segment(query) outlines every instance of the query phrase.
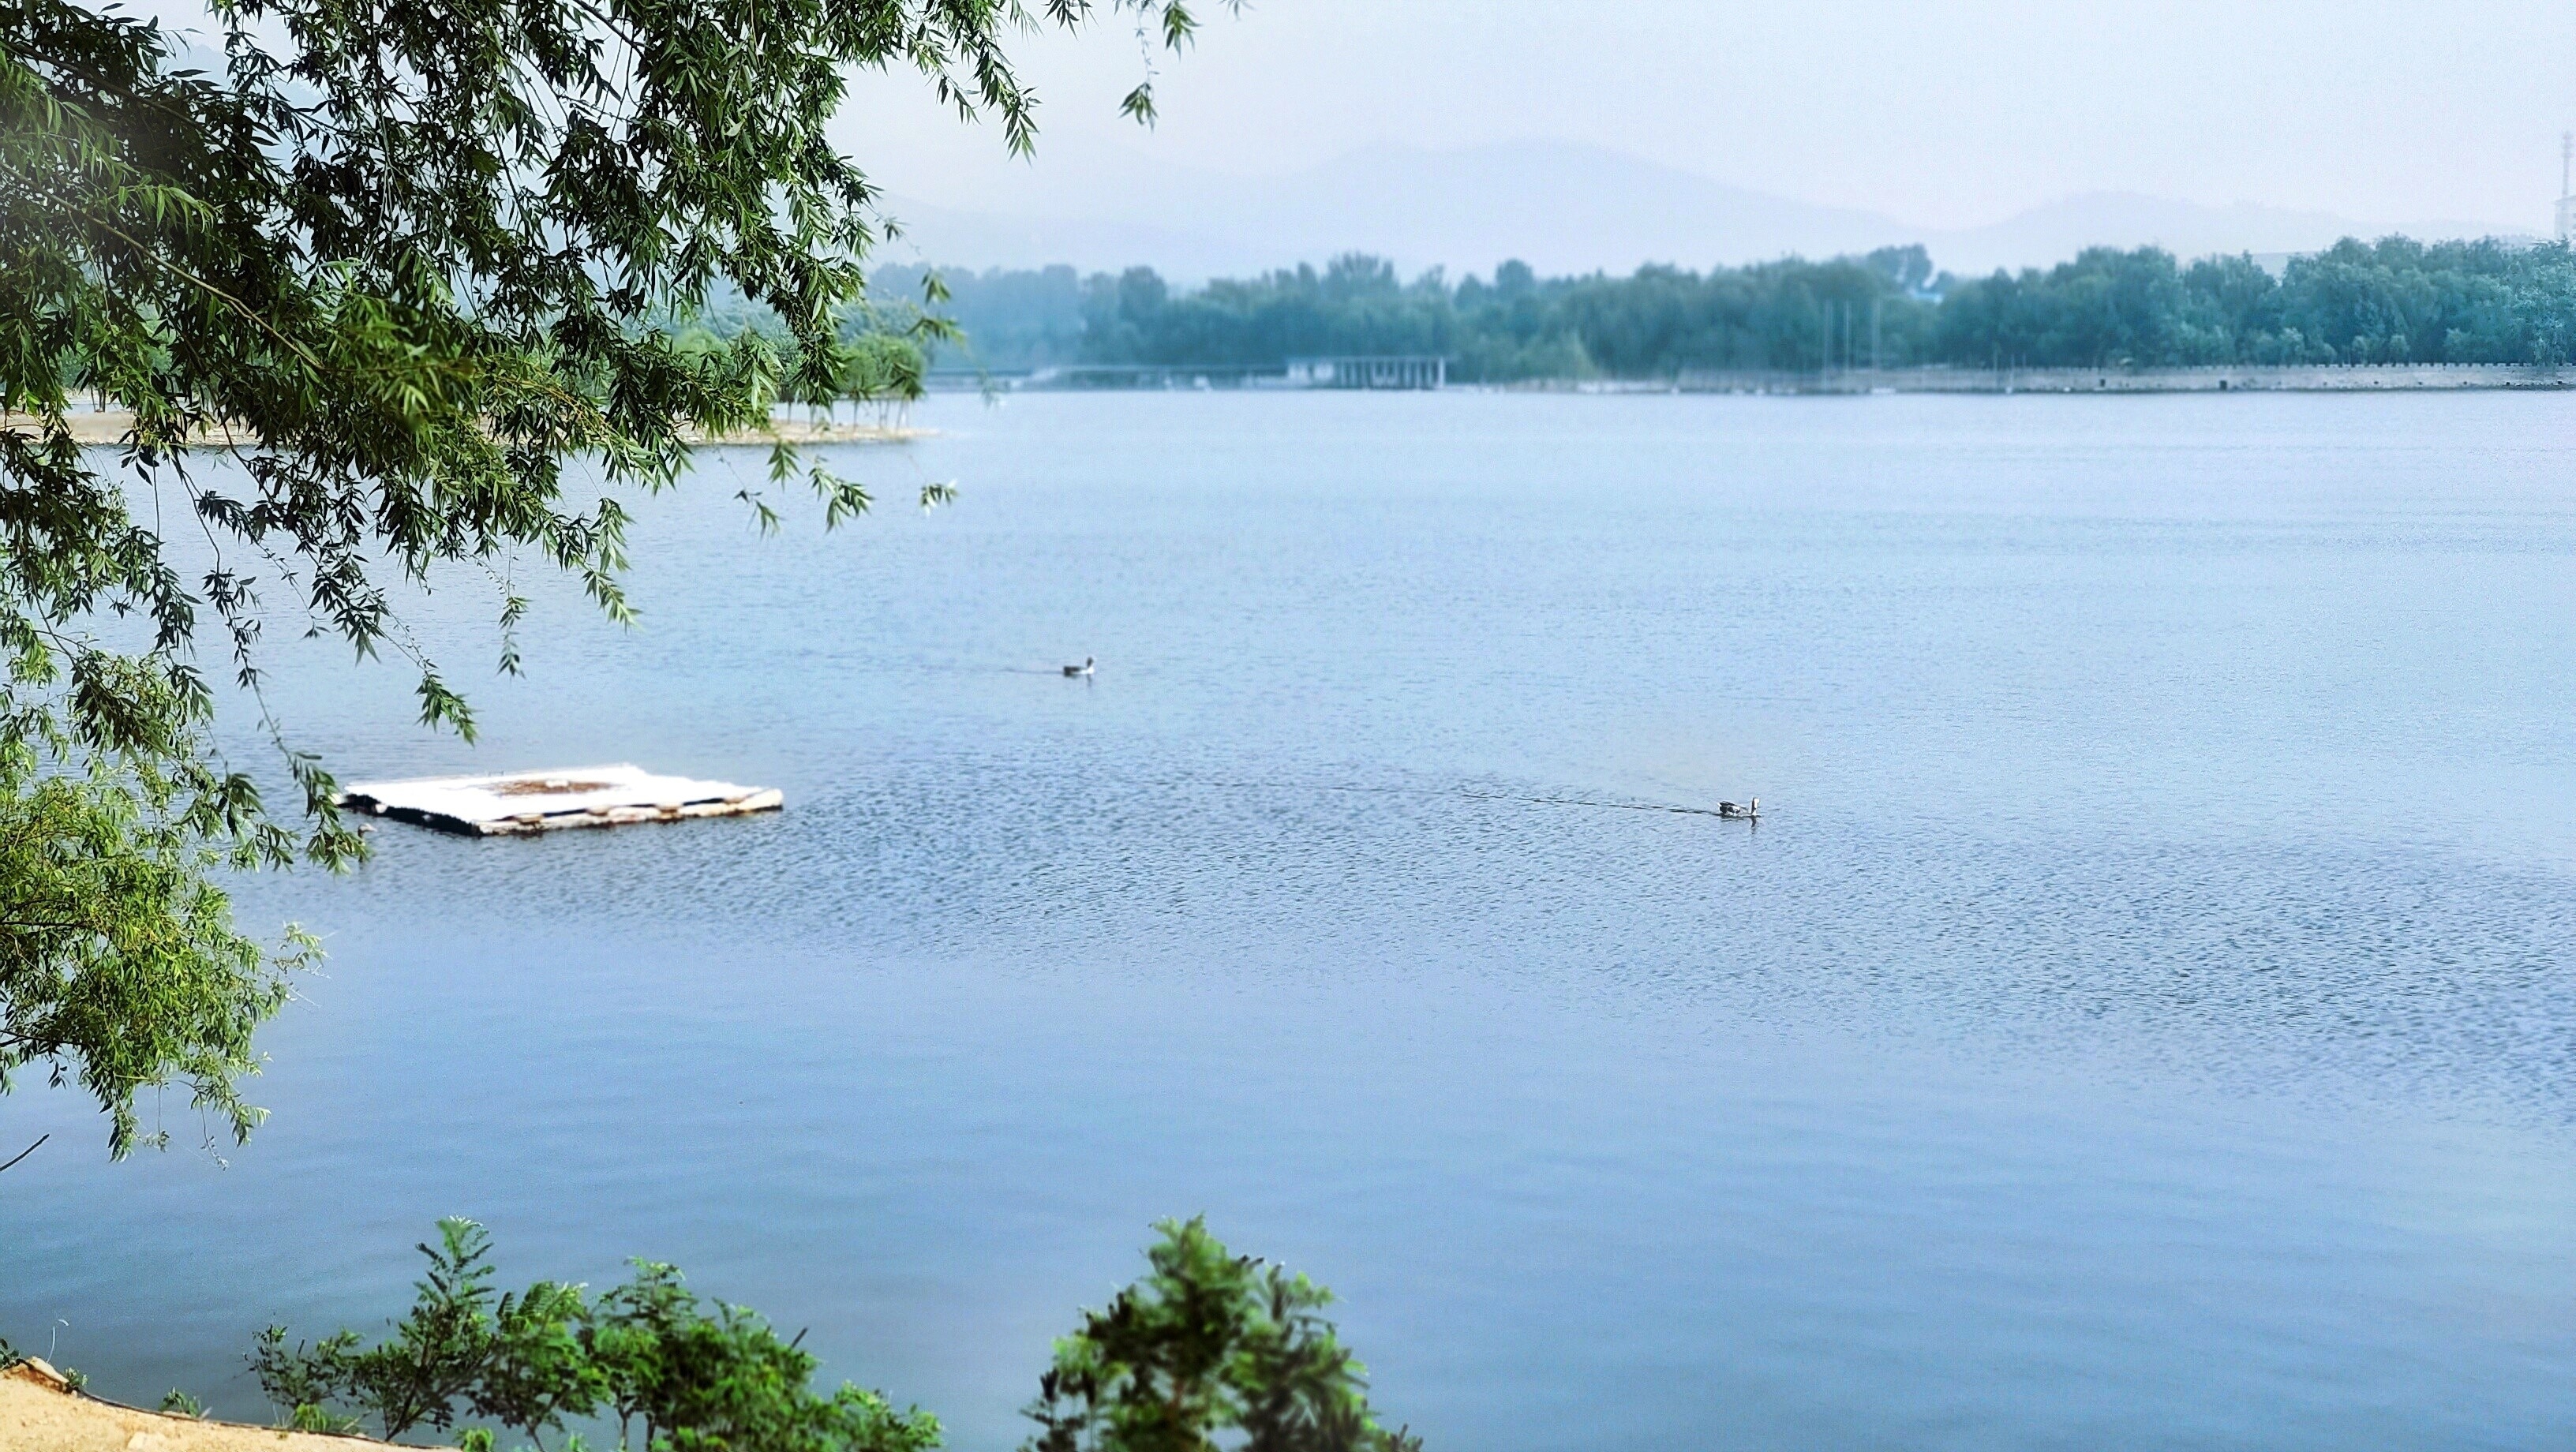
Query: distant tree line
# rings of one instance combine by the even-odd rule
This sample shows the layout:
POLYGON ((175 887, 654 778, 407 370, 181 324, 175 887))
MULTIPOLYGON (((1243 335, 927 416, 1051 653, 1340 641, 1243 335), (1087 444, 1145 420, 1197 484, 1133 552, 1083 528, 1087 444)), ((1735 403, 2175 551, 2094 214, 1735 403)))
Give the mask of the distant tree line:
MULTIPOLYGON (((936 365, 1002 368, 1082 363, 1271 367, 1294 355, 1442 354, 1454 380, 1494 382, 1550 378, 1656 378, 1709 370, 1813 371, 1871 367, 2147 367, 2415 362, 2553 364, 2576 360, 2576 256, 2565 246, 2480 241, 2427 244, 2396 236, 2372 244, 2351 240, 2271 269, 2247 255, 2183 262, 2159 248, 2093 248, 2056 267, 1965 278, 1939 273, 1919 245, 1821 261, 1793 259, 1700 272, 1656 264, 1629 274, 1541 278, 1519 261, 1453 282, 1438 268, 1406 281, 1387 260, 1364 255, 1180 290, 1148 267, 1082 277, 1069 268, 941 274, 961 337, 933 345, 936 365)), ((911 271, 877 281, 916 289, 923 279, 911 271)))

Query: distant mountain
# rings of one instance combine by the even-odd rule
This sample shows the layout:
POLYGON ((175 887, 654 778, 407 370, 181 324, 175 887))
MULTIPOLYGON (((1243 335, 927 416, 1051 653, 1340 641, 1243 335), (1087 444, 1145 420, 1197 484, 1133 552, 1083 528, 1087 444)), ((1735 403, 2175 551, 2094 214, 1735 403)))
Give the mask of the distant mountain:
POLYGON ((1802 253, 1829 254, 1913 239, 1921 230, 1873 213, 1813 205, 1728 185, 1612 151, 1568 143, 1533 142, 1436 152, 1389 146, 1364 149, 1302 172, 1267 178, 1129 167, 1068 187, 1036 169, 1013 195, 976 198, 983 206, 942 205, 897 195, 894 205, 921 256, 966 265, 1030 266, 1063 260, 1089 271, 1145 262, 1182 279, 1258 271, 1357 250, 1388 256, 1409 273, 1431 265, 1488 273, 1501 260, 1518 257, 1544 273, 1627 271, 1648 260, 1702 267, 1802 253))
POLYGON ((1321 167, 1246 189, 1234 200, 1260 237, 1297 240, 1301 256, 1354 248, 1380 252, 1408 263, 1487 271, 1504 258, 1517 257, 1546 274, 1632 269, 1643 262, 1671 262, 1693 267, 1767 259, 1791 253, 1831 254, 1909 240, 1910 227, 1885 215, 1809 204, 1728 185, 1612 151, 1566 143, 1540 142, 1435 152, 1387 146, 1351 153, 1321 167))
POLYGON ((1183 282, 1255 272, 1359 249, 1390 257, 1407 273, 1433 265, 1488 274, 1496 261, 1517 257, 1546 274, 1629 271, 1648 261, 1702 268, 1799 254, 1814 257, 1922 241, 1940 266, 1962 273, 2052 263, 2090 245, 2160 245, 2188 257, 2214 252, 2283 253, 2321 248, 2346 235, 2484 235, 2498 229, 2466 223, 2401 229, 2244 203, 2216 207, 2124 193, 2099 193, 2052 203, 1987 226, 1946 231, 1915 226, 1879 213, 1811 204, 1726 184, 1604 148, 1558 141, 1529 141, 1441 151, 1378 145, 1287 176, 1251 178, 1154 166, 1132 157, 1072 178, 1037 168, 1019 173, 1008 190, 935 202, 896 196, 895 208, 911 236, 906 252, 949 265, 1026 267, 1062 262, 1093 272, 1144 262, 1183 282))

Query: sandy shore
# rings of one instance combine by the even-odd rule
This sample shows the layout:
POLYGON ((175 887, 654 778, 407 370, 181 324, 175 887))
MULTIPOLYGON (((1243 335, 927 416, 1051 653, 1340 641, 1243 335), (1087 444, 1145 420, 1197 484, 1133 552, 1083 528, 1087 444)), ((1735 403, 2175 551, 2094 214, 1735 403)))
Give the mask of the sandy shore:
POLYGON ((121 1407, 65 1389, 42 1361, 31 1361, 0 1373, 0 1447, 12 1452, 253 1452, 364 1452, 390 1445, 368 1439, 282 1431, 273 1428, 170 1416, 121 1407))
MULTIPOLYGON (((798 444, 867 444, 900 443, 933 435, 936 431, 904 425, 817 422, 792 418, 778 418, 768 431, 733 434, 695 442, 724 446, 766 446, 775 442, 798 444)), ((83 444, 120 444, 134 422, 132 413, 123 409, 66 414, 66 421, 75 440, 83 444)), ((0 419, 0 424, 19 424, 21 419, 0 419)), ((201 437, 200 444, 211 445, 220 440, 201 437)))

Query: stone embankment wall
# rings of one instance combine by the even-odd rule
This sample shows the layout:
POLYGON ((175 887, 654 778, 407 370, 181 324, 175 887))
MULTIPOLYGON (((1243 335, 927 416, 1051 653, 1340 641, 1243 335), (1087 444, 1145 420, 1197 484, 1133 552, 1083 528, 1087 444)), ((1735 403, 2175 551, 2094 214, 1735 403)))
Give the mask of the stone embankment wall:
POLYGON ((2576 367, 2472 364, 2380 365, 2158 369, 1961 369, 1939 368, 1860 370, 1822 375, 1754 372, 1685 373, 1670 382, 1578 385, 1605 390, 1818 394, 1919 393, 2185 393, 2247 391, 2355 392, 2478 389, 2576 389, 2576 367))

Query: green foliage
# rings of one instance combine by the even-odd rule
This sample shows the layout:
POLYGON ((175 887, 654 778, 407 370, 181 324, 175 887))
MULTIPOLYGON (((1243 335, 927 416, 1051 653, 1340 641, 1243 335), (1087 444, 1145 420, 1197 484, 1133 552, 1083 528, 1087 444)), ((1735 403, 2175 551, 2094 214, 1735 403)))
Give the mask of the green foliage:
POLYGON ((189 1418, 201 1418, 206 1414, 202 1403, 182 1390, 173 1388, 164 1395, 159 1404, 159 1410, 166 1414, 189 1418))
POLYGON ((829 356, 821 379, 791 394, 790 401, 829 413, 845 400, 888 413, 923 398, 926 390, 927 359, 921 345, 908 336, 880 331, 868 331, 828 344, 829 356))
POLYGON ((342 1436, 364 1436, 364 1421, 358 1417, 333 1414, 318 1404, 298 1403, 280 1425, 290 1430, 342 1436))
POLYGON ((944 295, 937 305, 939 314, 954 325, 951 337, 923 341, 934 364, 1015 369, 1075 363, 1083 358, 1085 282, 1072 267, 1059 265, 1036 270, 934 271, 924 267, 879 268, 871 283, 887 295, 917 294, 934 281, 944 295))
POLYGON ((439 1221, 440 1243, 418 1247, 430 1263, 413 1306, 387 1341, 365 1348, 355 1332, 342 1331, 311 1346, 287 1347, 283 1327, 267 1328, 252 1356, 253 1369, 273 1404, 290 1409, 349 1406, 374 1419, 391 1439, 422 1425, 443 1430, 454 1424, 460 1402, 473 1413, 536 1434, 596 1409, 606 1383, 588 1363, 576 1333, 587 1314, 579 1288, 541 1281, 523 1293, 494 1293, 488 1232, 471 1221, 451 1218, 439 1221))
MULTIPOLYGON (((1518 261, 1451 285, 1437 269, 1405 283, 1384 260, 1360 255, 1177 293, 1148 267, 1082 280, 1080 351, 1087 362, 1272 367, 1293 356, 1408 353, 1446 355, 1452 379, 1471 382, 1611 377, 1649 379, 1720 370, 1805 372, 1866 367, 2139 367, 2416 362, 2545 364, 2576 360, 2576 255, 2563 245, 2516 247, 2493 241, 2426 244, 2394 237, 2290 259, 2278 278, 2249 256, 2203 258, 2185 267, 2161 249, 2090 248, 2064 265, 1966 280, 1938 274, 1920 245, 1816 262, 1797 259, 1699 272, 1656 264, 1627 275, 1542 279, 1518 261)), ((980 310, 964 327, 1012 339, 1061 328, 1068 269, 985 275, 972 282, 980 310)))
POLYGON ((1419 1452, 1419 1438, 1378 1427, 1366 1400, 1364 1371, 1319 1312, 1331 1299, 1329 1291, 1258 1259, 1233 1255, 1197 1219, 1160 1223, 1161 1240, 1148 1250, 1150 1273, 1057 1343, 1054 1365, 1041 1377, 1039 1397, 1025 1411, 1040 1427, 1025 1452, 1214 1452, 1220 1445, 1241 1452, 1419 1452))
POLYGON ((828 1399, 806 1390, 818 1361, 794 1341, 782 1341, 757 1313, 718 1302, 710 1314, 667 1264, 639 1263, 635 1280, 602 1296, 585 1343, 624 1433, 640 1428, 639 1445, 688 1452, 719 1449, 743 1452, 830 1452, 834 1449, 917 1452, 938 1445, 937 1421, 918 1411, 897 1412, 880 1394, 845 1384, 828 1399))
MULTIPOLYGON (((237 1096, 253 1029, 285 999, 280 975, 311 947, 295 937, 274 955, 232 931, 213 865, 349 864, 363 847, 335 810, 333 778, 261 704, 260 639, 272 620, 409 664, 423 724, 473 735, 469 702, 401 627, 391 586, 493 580, 505 671, 523 599, 506 583, 523 561, 570 573, 612 619, 630 614, 620 577, 633 502, 679 479, 695 439, 764 424, 782 398, 903 398, 919 387, 918 351, 840 337, 863 301, 865 258, 888 229, 871 182, 828 132, 855 72, 910 68, 961 113, 994 117, 1012 151, 1031 147, 1035 107, 1003 49, 1025 27, 1078 27, 1095 7, 1063 0, 522 0, 460 7, 403 0, 218 0, 204 49, 99 0, 0 0, 0 653, 0 877, 0 1071, 36 1063, 81 1082, 111 1115, 115 1154, 140 1141, 131 1106, 139 1089, 180 1079, 240 1137, 259 1119, 237 1096), (218 656, 258 717, 293 807, 275 816, 258 778, 212 749, 216 700, 199 652, 218 656), (80 396, 133 414, 120 450, 80 448, 66 412, 80 396), (697 336, 695 321, 720 296, 757 310, 775 326, 697 336), (171 528, 204 536, 214 556, 199 579, 182 578, 163 541, 171 528), (239 466, 220 479, 193 464, 187 444, 211 437, 239 466)), ((868 501, 820 462, 789 461, 835 522, 868 501)), ((1179 47, 1194 24, 1183 0, 1109 0, 1179 47)), ((1124 109, 1152 117, 1150 80, 1124 109)))
POLYGON ((924 397, 925 356, 919 346, 907 338, 881 333, 868 333, 849 345, 847 360, 840 373, 840 388, 843 397, 865 402, 888 401, 912 402, 924 397))
POLYGON ((1453 359, 1451 376, 1471 383, 1547 378, 1666 376, 1693 368, 1811 369, 1854 365, 1882 355, 1891 363, 1919 361, 1933 305, 1914 294, 1930 270, 1920 247, 1817 263, 1796 260, 1700 274, 1661 265, 1629 276, 1538 280, 1524 263, 1505 263, 1490 284, 1472 276, 1453 286, 1437 269, 1406 284, 1385 260, 1358 254, 1246 281, 1218 280, 1195 292, 1176 295, 1148 268, 1087 283, 1085 356, 1095 362, 1274 366, 1285 357, 1344 354, 1441 354, 1453 359))
POLYGON ((85 776, 44 771, 34 743, 0 741, 0 1090, 25 1064, 47 1064, 56 1083, 73 1074, 111 1115, 111 1153, 123 1155, 139 1140, 159 1144, 167 1135, 142 1136, 134 1105, 141 1088, 180 1077, 190 1083, 194 1099, 245 1137, 261 1115, 241 1098, 237 1080, 257 1067, 252 1031, 288 997, 286 973, 310 955, 312 942, 291 929, 285 949, 271 953, 233 930, 229 904, 210 876, 227 858, 211 844, 225 829, 202 800, 181 807, 173 774, 142 753, 94 764, 85 776))
MULTIPOLYGON (((635 1279, 586 1304, 581 1287, 541 1281, 522 1293, 494 1294, 487 1233, 470 1221, 441 1220, 439 1244, 419 1247, 431 1263, 410 1313, 373 1347, 349 1330, 289 1348, 283 1328, 268 1328, 250 1358, 264 1392, 299 1427, 343 1431, 373 1421, 390 1440, 422 1426, 444 1431, 469 1418, 519 1431, 538 1443, 570 1423, 605 1414, 617 1418, 621 1445, 661 1452, 925 1452, 939 1443, 938 1422, 917 1410, 896 1411, 881 1395, 846 1384, 827 1397, 809 1389, 818 1360, 744 1307, 702 1303, 667 1264, 639 1263, 635 1279)), ((491 1446, 487 1427, 469 1429, 467 1441, 491 1446)))
POLYGON ((1454 350, 1459 322, 1445 282, 1435 272, 1410 285, 1399 282, 1390 263, 1361 253, 1335 258, 1320 272, 1309 265, 1248 280, 1216 280, 1197 292, 1175 295, 1151 268, 1131 268, 1118 277, 1096 276, 1085 285, 1085 355, 1088 361, 1274 365, 1285 357, 1329 353, 1434 353, 1454 350))
MULTIPOLYGON (((487 1235, 470 1221, 442 1220, 410 1313, 373 1347, 349 1330, 290 1348, 283 1328, 268 1328, 250 1358, 263 1391, 297 1429, 349 1432, 373 1423, 392 1439, 418 1428, 461 1429, 459 1447, 493 1452, 495 1427, 523 1434, 537 1445, 574 1424, 613 1417, 620 1446, 638 1452, 929 1452, 941 1442, 937 1420, 847 1383, 827 1397, 812 1390, 818 1359, 746 1307, 700 1301, 670 1265, 638 1261, 634 1278, 586 1303, 581 1287, 542 1282, 517 1295, 494 1293, 487 1235)), ((1363 1370, 1322 1313, 1333 1297, 1323 1287, 1255 1258, 1233 1255, 1196 1219, 1162 1222, 1146 1275, 1062 1340, 1027 1414, 1041 1426, 1025 1452, 1421 1452, 1420 1439, 1374 1421, 1363 1370)))

